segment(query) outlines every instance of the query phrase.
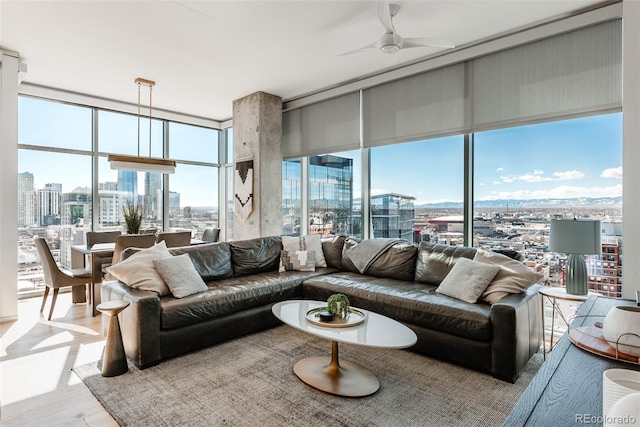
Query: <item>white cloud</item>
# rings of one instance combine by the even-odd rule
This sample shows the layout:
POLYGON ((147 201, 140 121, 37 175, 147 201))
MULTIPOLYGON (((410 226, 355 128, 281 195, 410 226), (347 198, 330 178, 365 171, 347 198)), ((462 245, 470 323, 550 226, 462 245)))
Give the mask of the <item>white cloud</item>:
POLYGON ((622 195, 622 184, 609 187, 597 187, 569 186, 563 185, 552 189, 544 190, 528 190, 524 189, 511 192, 507 191, 493 191, 489 197, 482 199, 484 200, 513 199, 522 199, 520 200, 547 198, 564 198, 587 197, 618 197, 622 195))
POLYGON ((552 173, 552 176, 545 176, 544 171, 536 169, 534 171, 517 176, 501 176, 502 181, 505 183, 511 183, 516 181, 520 181, 530 183, 574 180, 583 178, 586 176, 583 172, 574 170, 566 171, 560 171, 552 173))
POLYGON ((503 169, 505 168, 499 167, 497 169, 496 167, 496 172, 499 173, 505 170, 503 169))
POLYGON ((603 178, 610 178, 621 179, 622 177, 622 166, 618 167, 605 169, 601 174, 600 176, 603 178))
POLYGON ((582 172, 574 170, 570 170, 572 171, 558 172, 554 172, 553 175, 556 179, 557 180, 562 181, 580 179, 585 177, 585 174, 582 172))
POLYGON ((493 181, 493 184, 496 185, 500 185, 503 183, 499 181, 493 181))

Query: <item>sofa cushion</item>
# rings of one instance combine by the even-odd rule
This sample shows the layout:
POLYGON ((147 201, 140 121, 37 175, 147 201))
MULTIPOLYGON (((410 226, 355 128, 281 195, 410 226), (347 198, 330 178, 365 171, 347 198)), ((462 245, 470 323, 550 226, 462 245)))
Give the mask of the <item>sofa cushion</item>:
POLYGON ((154 266, 169 288, 172 294, 176 298, 182 298, 200 292, 206 291, 208 288, 196 270, 188 254, 183 254, 168 258, 164 258, 153 260, 154 266))
POLYGON ((338 268, 342 268, 342 254, 344 243, 347 237, 343 236, 332 236, 321 239, 323 252, 328 267, 338 268))
POLYGON ((421 242, 418 249, 415 277, 416 281, 433 285, 439 285, 449 272, 458 259, 464 257, 472 260, 476 252, 475 248, 421 242))
POLYGON ((390 248, 377 258, 371 265, 365 273, 370 276, 391 278, 401 280, 414 281, 415 267, 418 246, 407 242, 405 243, 397 243, 390 248))
POLYGON ((231 252, 229 243, 225 242, 217 242, 203 244, 186 246, 168 249, 174 255, 188 254, 196 270, 205 282, 233 277, 233 271, 231 263, 231 252))
POLYGON ((473 260, 485 263, 494 264, 499 266, 500 270, 493 280, 481 295, 481 299, 491 304, 494 304, 506 296, 513 293, 523 293, 526 289, 542 279, 543 275, 536 272, 524 264, 507 256, 489 251, 479 248, 473 260))
POLYGON ((271 236, 233 242, 230 243, 231 257, 234 272, 234 276, 238 277, 258 273, 278 270, 280 255, 282 248, 281 236, 271 236))
POLYGON ((500 270, 500 266, 475 261, 464 258, 460 258, 455 264, 451 270, 438 287, 435 292, 445 295, 470 303, 475 304, 482 293, 500 270))
POLYGON ((478 341, 490 341, 492 336, 492 327, 490 318, 491 308, 488 304, 473 304, 435 293, 436 286, 387 278, 380 278, 343 271, 310 278, 303 282, 302 289, 305 298, 324 301, 332 294, 345 293, 353 306, 373 311, 402 322, 478 341))
POLYGON ((280 273, 276 270, 270 272, 258 273, 248 276, 236 277, 208 283, 208 290, 179 299, 169 296, 160 299, 161 321, 161 329, 165 330, 198 324, 227 315, 289 299, 301 298, 301 283, 305 279, 330 272, 335 272, 335 269, 318 269, 314 272, 293 272, 280 273))
POLYGON ((142 249, 120 262, 107 268, 107 271, 117 279, 135 289, 139 289, 154 292, 160 296, 170 295, 170 291, 166 284, 154 266, 153 260, 161 258, 173 257, 168 250, 164 241, 163 241, 150 248, 142 249))

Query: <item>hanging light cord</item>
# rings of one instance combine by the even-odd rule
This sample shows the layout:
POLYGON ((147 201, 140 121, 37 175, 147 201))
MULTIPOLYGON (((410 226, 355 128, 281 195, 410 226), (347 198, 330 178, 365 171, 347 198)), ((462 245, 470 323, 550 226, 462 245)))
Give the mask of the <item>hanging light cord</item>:
POLYGON ((152 125, 152 90, 153 86, 149 84, 149 156, 151 159, 151 147, 152 139, 151 135, 152 125))
POLYGON ((141 102, 140 97, 141 87, 141 83, 137 81, 138 91, 138 99, 137 112, 137 116, 138 140, 137 144, 138 148, 138 157, 140 157, 140 106, 141 102))

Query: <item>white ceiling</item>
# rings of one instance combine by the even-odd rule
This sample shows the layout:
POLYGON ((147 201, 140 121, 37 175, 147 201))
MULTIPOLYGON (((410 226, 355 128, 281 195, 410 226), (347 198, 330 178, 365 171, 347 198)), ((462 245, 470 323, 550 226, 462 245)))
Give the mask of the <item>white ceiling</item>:
MULTIPOLYGON (((134 78, 141 77, 156 81, 153 96, 154 107, 222 121, 232 117, 232 101, 257 91, 263 91, 280 96, 286 101, 368 76, 431 56, 442 50, 428 47, 402 50, 395 54, 387 54, 371 49, 352 55, 339 55, 376 41, 385 31, 377 18, 375 1, 2 1, 0 5, 0 47, 18 52, 28 67, 24 82, 132 103, 138 99, 134 78)), ((527 1, 523 0, 423 1, 396 0, 401 8, 394 21, 397 32, 405 37, 432 37, 449 40, 460 46, 552 18, 574 13, 604 2, 600 0, 527 1)))

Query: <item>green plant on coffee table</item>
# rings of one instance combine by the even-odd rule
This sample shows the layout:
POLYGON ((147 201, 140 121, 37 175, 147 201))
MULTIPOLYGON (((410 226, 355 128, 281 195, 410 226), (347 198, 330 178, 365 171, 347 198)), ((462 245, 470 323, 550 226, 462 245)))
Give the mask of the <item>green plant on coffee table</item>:
POLYGON ((346 317, 349 312, 349 305, 350 303, 348 298, 345 294, 338 293, 330 296, 327 301, 327 309, 332 313, 337 316, 342 317, 346 317))
POLYGON ((122 206, 123 213, 126 226, 126 232, 129 234, 138 234, 141 226, 143 211, 143 206, 139 204, 134 205, 132 201, 127 201, 126 205, 122 206))

